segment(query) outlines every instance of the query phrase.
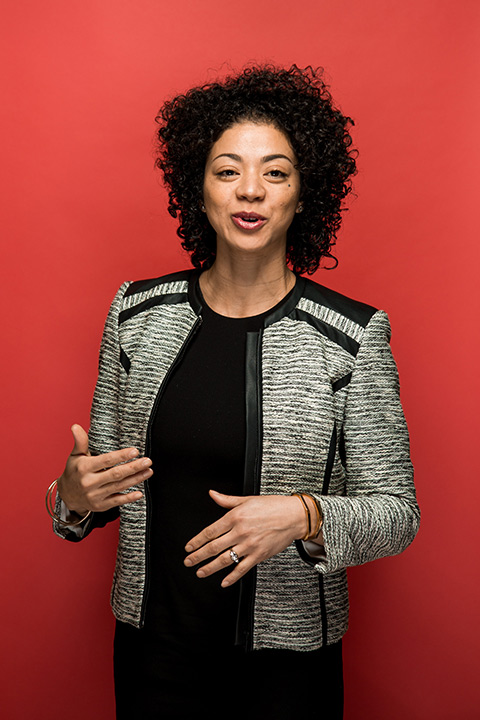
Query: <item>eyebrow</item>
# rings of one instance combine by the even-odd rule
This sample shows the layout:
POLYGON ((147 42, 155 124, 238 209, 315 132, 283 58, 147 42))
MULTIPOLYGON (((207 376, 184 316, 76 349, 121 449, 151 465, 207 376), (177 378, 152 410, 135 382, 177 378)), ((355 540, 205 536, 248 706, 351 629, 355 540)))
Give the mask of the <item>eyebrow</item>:
MULTIPOLYGON (((279 154, 273 154, 265 156, 261 159, 261 163, 266 163, 276 159, 282 158, 288 160, 293 166, 293 161, 287 156, 283 154, 277 153, 279 154)), ((242 160, 241 156, 231 153, 223 153, 213 158, 212 162, 222 157, 227 157, 235 161, 239 162, 243 161, 242 160)))

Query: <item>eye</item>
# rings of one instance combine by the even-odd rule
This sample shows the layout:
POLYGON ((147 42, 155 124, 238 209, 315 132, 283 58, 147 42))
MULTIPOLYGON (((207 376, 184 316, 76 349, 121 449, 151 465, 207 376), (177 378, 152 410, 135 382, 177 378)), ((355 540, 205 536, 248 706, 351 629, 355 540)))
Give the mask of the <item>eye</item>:
POLYGON ((233 177, 237 174, 238 174, 235 170, 231 169, 226 169, 218 172, 215 174, 219 177, 223 177, 228 178, 233 177))
POLYGON ((269 175, 274 178, 278 179, 282 179, 286 177, 287 177, 287 173, 277 169, 274 169, 269 171, 265 174, 269 175))

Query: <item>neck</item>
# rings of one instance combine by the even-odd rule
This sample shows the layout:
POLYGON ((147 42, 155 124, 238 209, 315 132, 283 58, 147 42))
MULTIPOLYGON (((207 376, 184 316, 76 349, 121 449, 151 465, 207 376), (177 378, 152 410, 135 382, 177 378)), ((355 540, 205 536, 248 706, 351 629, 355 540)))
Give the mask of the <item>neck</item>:
POLYGON ((262 258, 260 262, 251 257, 240 262, 232 260, 228 261, 217 257, 211 268, 203 273, 200 278, 200 287, 207 303, 215 312, 230 317, 247 317, 263 313, 276 305, 295 285, 295 276, 286 265, 284 255, 282 258, 269 260, 262 258))

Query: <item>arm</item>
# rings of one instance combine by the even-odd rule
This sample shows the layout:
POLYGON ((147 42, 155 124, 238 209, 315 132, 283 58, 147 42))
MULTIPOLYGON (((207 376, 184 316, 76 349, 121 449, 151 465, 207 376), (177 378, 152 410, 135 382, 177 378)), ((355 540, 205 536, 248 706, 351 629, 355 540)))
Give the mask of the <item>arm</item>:
POLYGON ((400 402, 398 375, 389 345, 390 327, 386 314, 380 310, 372 318, 366 328, 354 368, 346 402, 344 428, 346 480, 346 496, 319 496, 323 512, 323 538, 326 557, 318 562, 317 569, 324 573, 363 563, 386 556, 400 553, 412 542, 418 529, 420 516, 413 483, 413 468, 410 460, 408 431, 400 402))
POLYGON ((75 444, 64 471, 58 482, 58 490, 55 511, 63 519, 77 519, 91 509, 92 514, 84 523, 74 526, 65 526, 53 521, 53 527, 55 534, 72 541, 78 541, 84 538, 96 527, 101 527, 118 517, 120 505, 137 500, 142 494, 138 491, 124 495, 123 491, 151 475, 149 458, 135 459, 139 452, 134 448, 121 449, 118 434, 119 421, 118 406, 118 392, 125 372, 120 362, 120 346, 118 338, 118 318, 127 282, 118 291, 110 308, 105 325, 100 349, 98 378, 92 403, 90 431, 88 437, 79 425, 72 427, 75 444))

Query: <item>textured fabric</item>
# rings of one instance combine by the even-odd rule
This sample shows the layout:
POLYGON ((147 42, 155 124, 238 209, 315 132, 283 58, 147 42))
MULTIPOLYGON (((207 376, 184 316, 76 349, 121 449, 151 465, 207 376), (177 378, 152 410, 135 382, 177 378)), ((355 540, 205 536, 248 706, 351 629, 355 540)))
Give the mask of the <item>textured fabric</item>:
MULTIPOLYGON (((262 434, 260 492, 266 494, 302 491, 314 493, 319 498, 324 515, 325 560, 311 559, 300 542, 258 565, 254 609, 253 647, 313 650, 340 640, 348 626, 348 594, 345 568, 403 551, 416 535, 419 522, 409 451, 408 434, 399 398, 398 376, 389 346, 390 330, 387 315, 302 278, 298 278, 296 291, 285 307, 266 319, 261 338, 261 376, 262 434)), ((116 294, 107 319, 101 348, 99 376, 92 407, 90 438, 92 452, 98 454, 130 445, 145 450, 149 421, 158 391, 201 316, 201 308, 194 309, 190 292, 195 273, 187 272, 143 282, 125 283, 116 294)), ((146 574, 145 540, 147 524, 146 498, 122 507, 116 568, 112 592, 112 607, 118 620, 141 626, 146 574)), ((106 520, 97 513, 85 529, 85 535, 106 520)), ((58 534, 76 541, 80 539, 66 528, 54 527, 58 534)))

